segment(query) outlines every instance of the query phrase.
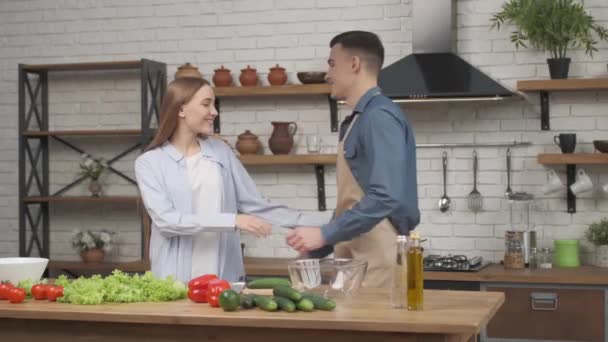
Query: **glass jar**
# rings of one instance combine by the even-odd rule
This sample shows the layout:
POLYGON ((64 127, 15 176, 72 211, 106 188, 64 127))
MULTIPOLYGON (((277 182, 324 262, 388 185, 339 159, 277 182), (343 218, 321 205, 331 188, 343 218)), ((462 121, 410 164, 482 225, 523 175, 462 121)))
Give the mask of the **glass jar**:
POLYGON ((522 269, 525 267, 523 247, 523 232, 511 231, 507 231, 505 234, 505 254, 503 262, 505 269, 522 269))
POLYGON ((531 247, 530 249, 529 264, 529 268, 530 270, 534 270, 538 268, 539 264, 539 256, 536 247, 531 247))
POLYGON ((542 249, 541 255, 539 259, 539 268, 545 269, 549 269, 552 268, 552 257, 550 249, 546 247, 542 249))

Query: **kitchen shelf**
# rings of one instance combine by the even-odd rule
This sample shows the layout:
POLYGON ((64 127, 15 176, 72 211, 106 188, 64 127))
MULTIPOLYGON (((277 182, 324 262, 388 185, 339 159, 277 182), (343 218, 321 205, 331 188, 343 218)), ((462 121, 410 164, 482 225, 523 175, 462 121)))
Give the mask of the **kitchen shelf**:
POLYGON ((307 155, 242 155, 238 157, 244 165, 335 165, 337 156, 336 154, 309 154, 307 155))
POLYGON ((69 130, 47 131, 26 131, 22 132, 23 136, 33 137, 56 136, 100 136, 107 135, 111 136, 120 135, 140 135, 142 131, 139 129, 129 129, 127 130, 69 130))
POLYGON ((258 96, 277 96, 310 95, 330 95, 331 86, 328 84, 304 84, 300 85, 267 86, 242 87, 244 86, 224 87, 215 87, 214 90, 216 96, 221 97, 235 97, 258 96))
POLYGON ((98 197, 86 196, 47 196, 43 197, 26 197, 22 200, 26 203, 127 203, 140 204, 140 197, 136 196, 102 196, 98 197))
POLYGON ((537 157, 537 163, 544 165, 566 165, 567 183, 567 209, 569 213, 576 213, 576 197, 569 188, 576 180, 576 165, 608 165, 608 154, 598 153, 559 153, 557 154, 539 154, 537 157))
POLYGON ((324 183, 325 165, 335 165, 337 156, 336 154, 307 154, 305 155, 242 155, 238 157, 244 165, 248 166, 281 165, 314 165, 317 184, 318 211, 326 211, 325 181, 324 183))
POLYGON ((22 66, 24 71, 30 72, 53 71, 84 71, 107 70, 113 70, 136 69, 143 67, 143 60, 132 60, 130 61, 117 61, 82 63, 49 64, 23 64, 22 66))
POLYGON ((566 79, 544 80, 522 80, 517 82, 517 91, 528 92, 536 91, 540 92, 541 120, 541 130, 550 130, 549 109, 549 91, 582 91, 587 90, 591 91, 596 90, 608 90, 608 78, 581 78, 579 79, 566 79))
MULTIPOLYGON (((103 136, 115 137, 120 136, 135 136, 138 141, 107 160, 107 170, 136 185, 135 180, 113 167, 114 163, 136 150, 142 150, 152 138, 156 128, 153 121, 159 122, 161 98, 165 92, 167 77, 165 63, 144 59, 138 60, 76 63, 60 64, 19 64, 18 90, 19 148, 19 256, 26 257, 33 254, 48 258, 50 254, 50 203, 118 203, 135 204, 138 215, 141 215, 141 260, 139 264, 148 263, 147 243, 149 235, 149 222, 138 196, 107 196, 99 197, 77 196, 60 196, 65 192, 77 184, 86 180, 85 176, 79 177, 54 193, 50 193, 49 166, 51 140, 58 141, 80 155, 88 152, 64 138, 68 136, 74 137, 103 136), (49 73, 65 71, 104 71, 132 69, 137 73, 136 80, 140 91, 137 99, 140 103, 140 129, 101 129, 65 130, 49 130, 50 113, 49 106, 49 73)), ((89 269, 95 267, 89 264, 80 264, 89 269)), ((60 264, 72 267, 78 263, 60 264)), ((125 264, 127 269, 133 264, 125 264)))
POLYGON ((539 164, 548 165, 565 165, 572 164, 591 165, 595 165, 608 164, 608 154, 600 153, 559 153, 555 154, 540 154, 536 157, 539 164))
POLYGON ((221 98, 240 97, 266 97, 289 96, 301 96, 322 95, 327 96, 330 109, 330 123, 332 132, 337 132, 338 128, 338 112, 337 101, 330 97, 331 87, 329 84, 299 84, 297 85, 269 86, 261 86, 245 87, 241 86, 221 87, 215 87, 214 90, 216 97, 216 101, 215 105, 219 115, 215 118, 214 125, 214 132, 219 134, 221 130, 220 115, 221 98))
POLYGON ((78 271, 110 272, 116 269, 126 272, 144 272, 151 269, 148 261, 142 260, 122 263, 87 263, 76 261, 49 261, 48 266, 49 270, 59 270, 70 274, 75 277, 79 276, 78 271))

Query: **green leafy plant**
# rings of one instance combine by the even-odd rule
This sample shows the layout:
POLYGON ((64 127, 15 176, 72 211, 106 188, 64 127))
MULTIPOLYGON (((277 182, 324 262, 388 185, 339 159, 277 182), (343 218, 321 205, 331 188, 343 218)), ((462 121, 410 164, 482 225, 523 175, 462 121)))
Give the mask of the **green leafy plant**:
POLYGON ((574 0, 510 0, 502 5, 502 10, 491 18, 493 24, 491 28, 501 29, 501 25, 514 24, 518 29, 511 34, 511 40, 517 48, 521 46, 528 48, 527 43, 536 48, 549 51, 553 58, 565 58, 569 49, 584 47, 586 54, 593 56, 593 52, 597 51, 598 41, 594 39, 594 34, 601 40, 608 41, 608 30, 595 22, 592 16, 588 15, 582 4, 574 0))
POLYGON ((106 252, 110 251, 114 233, 103 231, 98 233, 94 233, 90 231, 83 232, 79 230, 75 230, 72 235, 72 247, 79 252, 87 251, 88 250, 97 248, 102 249, 106 252))
POLYGON ((604 218, 599 222, 592 223, 589 227, 586 233, 586 238, 596 246, 604 245, 608 245, 608 219, 604 218))
POLYGON ((107 163, 102 158, 96 159, 93 158, 87 154, 81 154, 80 170, 81 168, 80 175, 92 178, 93 180, 97 180, 103 171, 104 169, 108 167, 107 163))

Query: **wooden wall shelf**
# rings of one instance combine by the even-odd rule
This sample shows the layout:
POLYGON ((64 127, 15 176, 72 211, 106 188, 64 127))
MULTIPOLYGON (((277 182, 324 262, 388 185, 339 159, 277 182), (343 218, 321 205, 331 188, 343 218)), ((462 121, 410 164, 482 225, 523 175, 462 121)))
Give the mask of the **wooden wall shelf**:
POLYGON ((143 60, 134 60, 130 61, 114 61, 102 62, 80 63, 52 64, 39 64, 35 65, 31 64, 23 64, 23 70, 29 72, 56 71, 84 71, 107 70, 113 70, 136 69, 141 68, 143 64, 143 60))
POLYGON ((86 196, 48 196, 44 197, 26 197, 22 200, 26 203, 127 203, 140 204, 140 197, 136 196, 102 196, 98 197, 86 196))
POLYGON ((244 165, 335 165, 337 156, 336 154, 309 154, 307 155, 242 155, 238 157, 244 165))
POLYGON ((140 135, 142 131, 139 129, 129 129, 127 130, 69 130, 47 131, 26 131, 22 132, 23 136, 33 137, 58 136, 97 136, 108 135, 112 136, 119 135, 140 135))
POLYGON ((540 92, 541 120, 541 130, 550 130, 549 109, 549 91, 579 91, 608 90, 608 78, 581 78, 579 79, 566 79, 544 80, 522 80, 517 82, 517 91, 527 92, 536 91, 540 92))
POLYGON ((265 97, 288 96, 300 96, 323 95, 328 98, 330 110, 330 123, 332 132, 337 132, 338 128, 338 112, 337 101, 331 98, 330 93, 332 87, 328 84, 299 84, 295 85, 269 86, 241 87, 243 86, 223 87, 215 87, 216 102, 215 104, 218 114, 214 122, 214 132, 219 134, 221 130, 220 115, 221 99, 233 97, 265 97))
POLYGON ((310 95, 329 95, 331 87, 329 84, 304 84, 300 85, 267 86, 244 87, 242 86, 226 87, 215 87, 214 90, 217 97, 234 97, 257 96, 287 96, 310 95))
POLYGON ((78 271, 110 272, 116 269, 127 272, 144 272, 150 269, 149 261, 141 260, 139 261, 120 263, 105 263, 105 262, 93 264, 94 263, 87 263, 76 261, 49 261, 48 266, 49 270, 60 270, 71 274, 72 276, 77 277, 79 272, 78 271))
POLYGON ((539 154, 537 157, 537 163, 544 165, 566 165, 567 183, 567 209, 569 213, 576 213, 576 197, 569 188, 576 180, 576 169, 577 165, 608 165, 608 154, 600 153, 558 153, 556 154, 539 154))

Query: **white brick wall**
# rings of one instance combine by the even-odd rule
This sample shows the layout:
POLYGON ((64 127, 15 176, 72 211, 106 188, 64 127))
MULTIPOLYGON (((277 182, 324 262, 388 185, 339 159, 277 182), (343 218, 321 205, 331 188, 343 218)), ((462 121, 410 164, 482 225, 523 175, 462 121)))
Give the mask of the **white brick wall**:
MULTIPOLYGON (((0 257, 18 254, 17 121, 17 63, 54 63, 147 58, 167 62, 170 79, 178 66, 186 61, 196 64, 208 79, 221 63, 232 70, 236 80, 240 70, 248 64, 257 68, 265 85, 268 68, 278 63, 287 68, 291 82, 297 83, 295 71, 324 70, 330 38, 343 30, 364 29, 377 32, 385 43, 388 65, 411 51, 411 4, 409 0, 340 0, 308 1, 250 0, 164 1, 83 1, 3 0, 0 7, 0 257)), ((535 220, 543 246, 550 246, 552 238, 583 238, 587 224, 608 215, 607 197, 598 193, 582 195, 577 203, 578 215, 567 214, 564 193, 548 196, 539 193, 545 178, 544 167, 535 163, 538 152, 557 152, 552 136, 561 132, 577 132, 579 151, 592 152, 591 140, 605 138, 608 120, 604 117, 608 92, 551 93, 551 132, 540 132, 538 94, 526 94, 527 101, 509 101, 498 104, 423 104, 403 106, 413 125, 419 143, 531 141, 532 146, 513 149, 513 190, 531 192, 538 196, 535 220)), ((466 195, 472 190, 471 149, 446 149, 449 157, 448 194, 453 198, 453 210, 443 215, 435 206, 442 193, 441 160, 442 149, 426 148, 418 150, 419 192, 422 214, 421 233, 429 238, 425 247, 432 253, 463 253, 501 260, 504 233, 509 223, 507 202, 502 198, 506 184, 505 148, 479 148, 479 189, 484 197, 485 211, 474 215, 466 208, 466 195)), ((110 73, 53 73, 50 82, 50 124, 52 129, 103 128, 139 128, 139 88, 136 74, 122 71, 110 73)), ((509 30, 491 31, 488 20, 500 7, 502 0, 459 0, 458 5, 458 48, 461 56, 512 89, 518 79, 548 77, 544 53, 532 50, 516 50, 508 39, 509 30)), ((229 99, 222 102, 222 132, 233 145, 237 136, 247 128, 259 135, 267 153, 272 120, 298 121, 295 152, 305 153, 305 134, 320 134, 324 152, 335 152, 337 136, 329 130, 327 99, 313 96, 275 99, 229 99)), ((109 257, 114 260, 131 260, 139 257, 139 225, 135 210, 127 205, 93 207, 85 204, 76 206, 56 205, 51 212, 51 251, 54 258, 77 259, 69 247, 69 232, 74 228, 110 229, 118 232, 119 246, 109 257)), ((311 167, 257 167, 250 170, 262 194, 300 210, 316 211, 315 176, 311 167)), ((59 188, 76 178, 78 155, 55 141, 51 145, 51 191, 59 188)), ((589 77, 607 75, 608 44, 603 42, 592 60, 580 51, 572 51, 571 75, 589 77)), ((287 257, 295 255, 284 243, 283 230, 277 228, 271 237, 260 241, 245 236, 246 255, 287 257)), ((79 139, 77 144, 98 156, 109 157, 131 144, 135 139, 79 139)), ((107 194, 135 194, 135 188, 119 177, 107 174, 103 180, 107 194)), ((599 21, 608 26, 608 3, 598 0, 584 1, 599 21)), ((326 177, 328 213, 335 207, 335 170, 329 167, 326 177)), ((605 166, 586 168, 595 183, 608 182, 605 166)), ((115 166, 131 176, 135 152, 115 166)), ((71 189, 69 194, 87 194, 86 184, 71 189)), ((555 168, 564 182, 565 168, 555 168)), ((585 252, 592 248, 583 240, 585 252)))

